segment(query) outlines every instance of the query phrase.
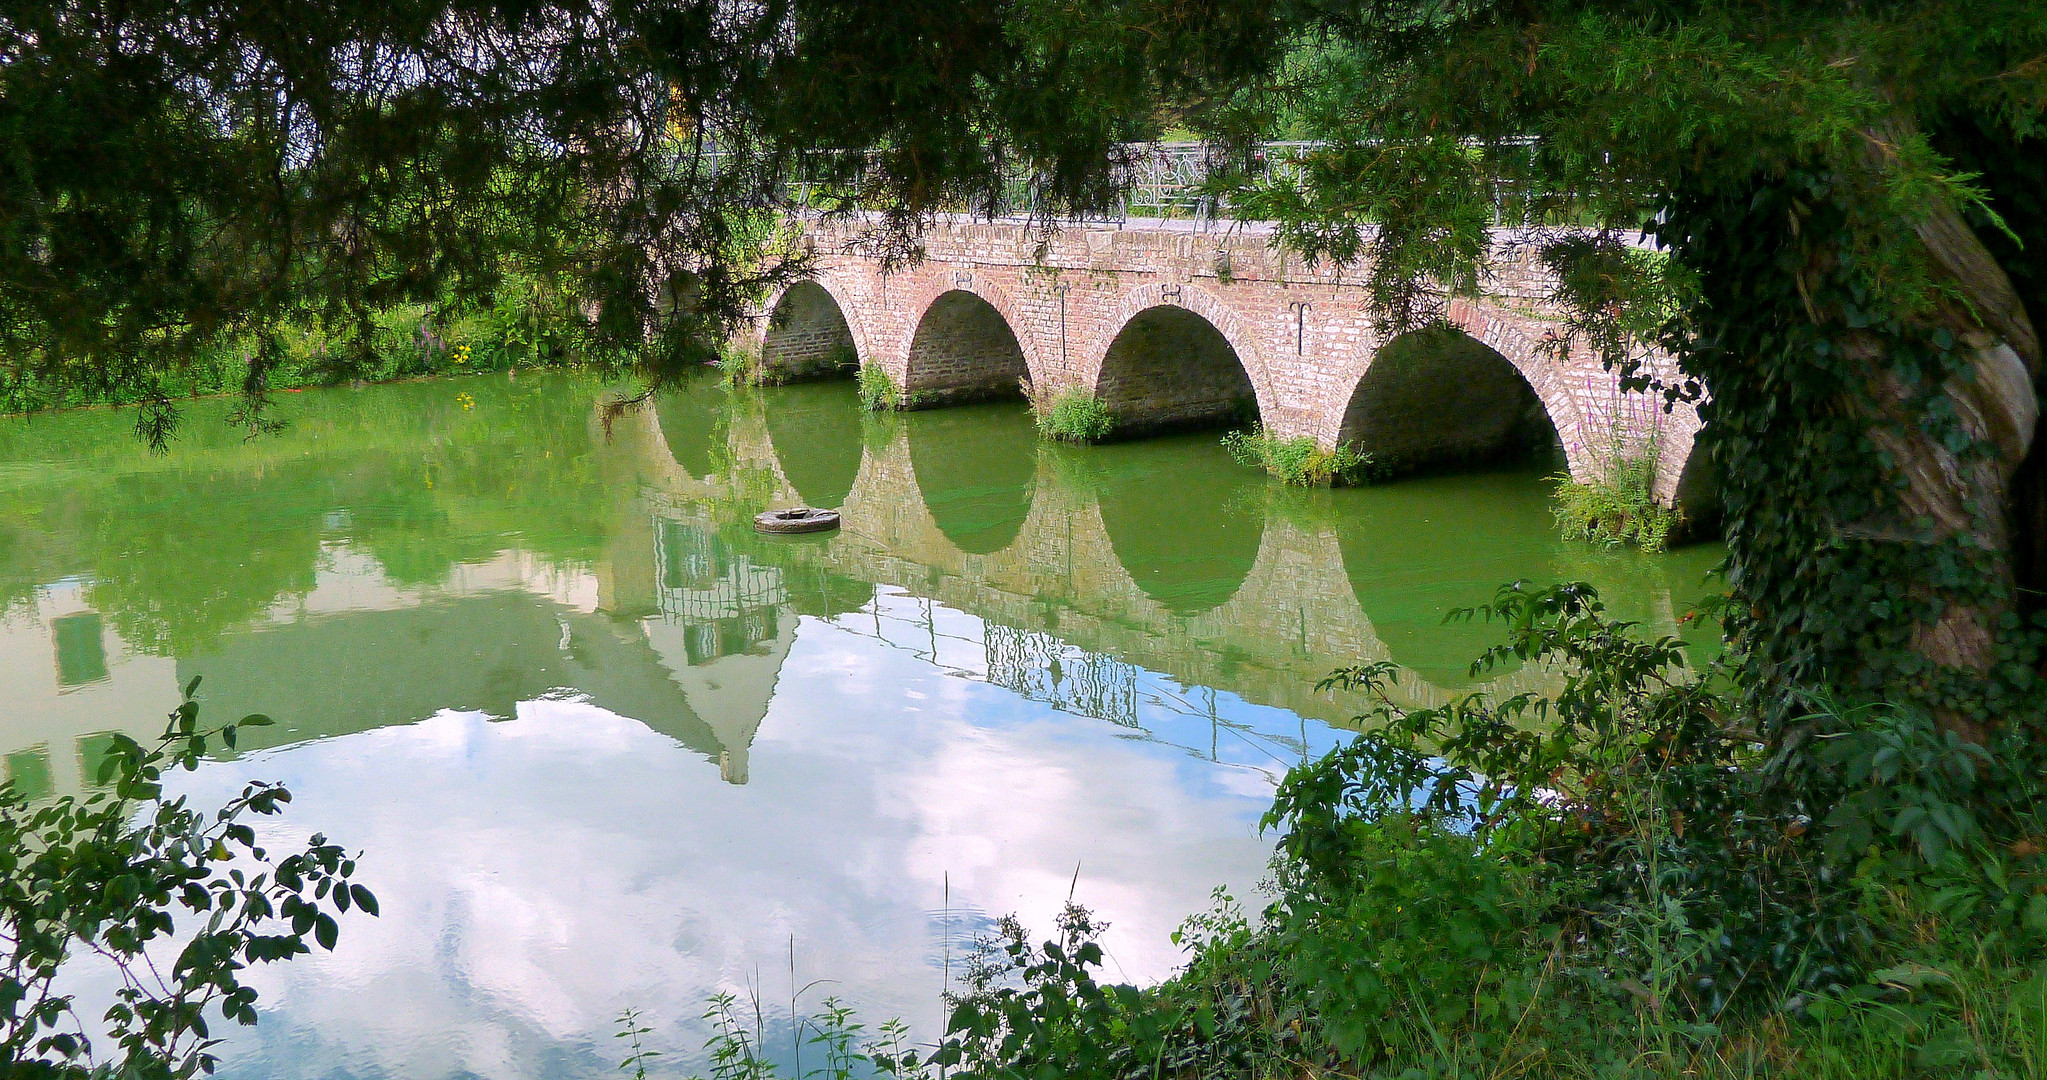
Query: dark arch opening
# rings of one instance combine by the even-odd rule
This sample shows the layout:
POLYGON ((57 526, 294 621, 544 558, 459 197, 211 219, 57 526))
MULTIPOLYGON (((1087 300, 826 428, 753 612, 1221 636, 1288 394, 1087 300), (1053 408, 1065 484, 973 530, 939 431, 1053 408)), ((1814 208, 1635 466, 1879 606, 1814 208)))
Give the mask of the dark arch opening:
POLYGON ((1019 340, 1000 312, 990 303, 969 291, 951 290, 938 297, 921 317, 908 354, 906 387, 909 406, 916 408, 1023 396, 1021 386, 1029 370, 1019 340))
POLYGON ((1235 465, 1212 437, 1193 436, 1100 448, 1088 456, 1098 468, 1100 513, 1117 561, 1147 596, 1178 616, 1197 616, 1226 602, 1238 591, 1258 557, 1265 521, 1265 477, 1235 465))
POLYGON ((1677 542, 1691 543, 1719 539, 1723 537, 1724 502, 1721 476, 1709 447, 1700 442, 1696 442, 1681 472, 1674 493, 1673 503, 1683 517, 1677 542))
POLYGON ((1007 548, 1016 538, 1032 505, 1038 438, 1029 412, 1013 405, 987 404, 976 407, 910 416, 905 421, 913 471, 922 500, 943 534, 961 550, 974 554, 990 554, 1007 548))
POLYGON ((861 427, 863 414, 852 388, 844 384, 817 384, 786 387, 773 391, 765 412, 768 434, 784 476, 808 506, 839 508, 855 484, 864 455, 861 427))
POLYGON ((824 287, 813 281, 801 281, 787 289, 770 315, 762 349, 762 369, 778 381, 799 381, 851 376, 860 360, 851 330, 839 304, 824 287))
POLYGON ((1124 436, 1249 423, 1257 419, 1256 391, 1238 355, 1220 331, 1202 316, 1179 306, 1163 305, 1143 310, 1120 330, 1106 351, 1095 393, 1118 418, 1118 433, 1124 436))
POLYGON ((1400 335, 1381 349, 1353 391, 1338 437, 1370 455, 1376 467, 1394 475, 1485 465, 1532 463, 1552 468, 1563 461, 1562 444, 1554 424, 1532 387, 1505 357, 1455 328, 1435 327, 1400 335))

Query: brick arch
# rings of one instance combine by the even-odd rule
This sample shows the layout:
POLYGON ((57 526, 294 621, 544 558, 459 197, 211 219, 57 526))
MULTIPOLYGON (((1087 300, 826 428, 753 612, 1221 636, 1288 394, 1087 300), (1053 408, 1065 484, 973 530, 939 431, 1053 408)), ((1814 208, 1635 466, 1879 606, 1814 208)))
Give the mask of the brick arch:
POLYGON ((1278 416, 1276 392, 1268 360, 1243 317, 1211 292, 1194 284, 1165 282, 1137 286, 1124 293, 1099 337, 1088 342, 1077 370, 1077 382, 1099 395, 1101 391, 1105 364, 1117 340, 1139 317, 1159 308, 1178 308, 1199 317, 1218 333, 1229 346, 1252 387, 1259 416, 1269 423, 1278 416))
POLYGON ((762 314, 748 333, 747 344, 755 355, 768 362, 767 348, 774 321, 792 290, 807 285, 814 285, 823 290, 835 305, 849 332, 858 363, 868 363, 874 356, 872 337, 861 307, 852 300, 856 293, 850 281, 841 280, 841 274, 827 266, 813 276, 787 283, 775 291, 761 309, 762 314))
MULTIPOLYGON (((1469 302, 1451 304, 1445 323, 1505 359, 1532 391, 1561 441, 1571 475, 1582 480, 1597 474, 1601 449, 1588 426, 1570 376, 1554 355, 1543 348, 1543 337, 1518 324, 1516 316, 1469 302)), ((1328 387, 1314 427, 1318 444, 1333 447, 1342 437, 1342 428, 1354 397, 1376 360, 1394 339, 1379 340, 1375 335, 1370 345, 1347 358, 1328 387)))
POLYGON ((1712 473, 1706 449, 1697 443, 1703 426, 1695 403, 1681 401, 1660 419, 1657 473, 1652 493, 1659 502, 1711 517, 1718 516, 1718 479, 1712 473))
MULTIPOLYGON (((1034 385, 1041 385, 1049 370, 1041 346, 1011 295, 984 274, 968 269, 929 266, 914 278, 915 284, 890 305, 909 313, 895 347, 886 355, 896 362, 889 365, 889 373, 910 396, 932 393, 932 387, 915 385, 918 381, 913 354, 920 332, 936 307, 950 294, 963 293, 983 301, 994 310, 1016 342, 1023 359, 1026 375, 1034 385)), ((961 398, 941 394, 938 404, 948 400, 968 400, 991 395, 972 392, 961 398)), ((1002 388, 1003 397, 1016 387, 1006 386, 1002 388)))

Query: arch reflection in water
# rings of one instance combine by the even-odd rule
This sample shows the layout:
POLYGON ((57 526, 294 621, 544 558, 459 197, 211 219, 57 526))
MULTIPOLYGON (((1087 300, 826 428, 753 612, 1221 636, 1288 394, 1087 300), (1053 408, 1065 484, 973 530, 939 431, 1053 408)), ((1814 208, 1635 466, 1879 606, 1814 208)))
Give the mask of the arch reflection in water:
POLYGON ((823 508, 840 508, 856 481, 863 458, 862 426, 864 415, 852 386, 843 382, 821 382, 764 390, 757 405, 764 413, 767 431, 783 475, 805 505, 823 508))
POLYGON ((1040 443, 1028 410, 1015 405, 987 404, 911 414, 901 418, 919 497, 942 533, 963 551, 980 556, 999 552, 1013 544, 1031 509, 1040 443))
MULTIPOLYGON (((1504 581, 1589 577, 1607 591, 1616 608, 1672 633, 1710 558, 1597 556, 1562 559, 1541 474, 1509 471, 1329 492, 1285 490, 1229 460, 1211 436, 1186 436, 1081 449, 1041 447, 1027 488, 1022 463, 1033 459, 1033 437, 1021 408, 1006 428, 999 408, 912 416, 906 438, 870 440, 858 487, 847 502, 845 535, 788 558, 820 570, 898 586, 1002 623, 1056 636, 1086 650, 1338 723, 1357 713, 1365 703, 1312 690, 1332 667, 1387 658, 1410 666, 1397 690, 1414 704, 1435 704, 1474 682, 1467 665, 1500 635, 1482 622, 1443 623, 1449 609, 1484 603, 1504 581), (1691 567, 1689 574, 1644 576, 1643 569, 1677 562, 1691 567), (1630 595, 1644 583, 1652 596, 1630 595), (994 501, 995 513, 972 513, 994 501)), ((1532 689, 1525 675, 1495 672, 1508 689, 1532 689)))
POLYGON ((699 377, 686 393, 657 394, 653 405, 666 448, 677 465, 693 477, 708 477, 717 471, 724 450, 727 403, 724 388, 709 377, 699 377))
POLYGON ((1197 615, 1219 607, 1237 593, 1258 558, 1264 533, 1265 478, 1233 462, 1210 435, 1186 435, 1167 440, 1161 446, 1118 445, 1100 448, 1091 463, 1101 518, 1118 561, 1140 589, 1176 615, 1197 615))

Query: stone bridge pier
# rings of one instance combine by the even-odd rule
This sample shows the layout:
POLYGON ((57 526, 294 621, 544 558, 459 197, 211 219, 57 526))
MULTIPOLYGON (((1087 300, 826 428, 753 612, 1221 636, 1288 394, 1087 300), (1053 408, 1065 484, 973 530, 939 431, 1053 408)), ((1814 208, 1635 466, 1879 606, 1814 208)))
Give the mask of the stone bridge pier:
POLYGON ((1666 412, 1659 396, 1626 392, 1592 354, 1544 347, 1562 323, 1547 301, 1551 281, 1517 233, 1497 237, 1499 274, 1484 299, 1454 301, 1446 312, 1450 328, 1385 339, 1369 319, 1360 275, 1305 264, 1272 246, 1270 227, 1241 222, 1223 231, 1200 231, 1187 222, 1133 221, 1120 226, 1072 224, 1048 236, 1015 223, 950 219, 926 231, 923 261, 890 274, 859 251, 860 222, 804 226, 818 257, 816 274, 770 298, 743 344, 782 378, 812 378, 873 364, 888 374, 913 409, 1019 394, 1027 383, 1041 398, 1074 389, 1092 394, 1115 412, 1120 435, 1257 421, 1279 437, 1308 437, 1325 450, 1348 442, 1395 469, 1430 468, 1510 455, 1554 441, 1574 478, 1596 480, 1618 459, 1654 454, 1656 498, 1678 504, 1706 485, 1685 476, 1700 418, 1688 404, 1666 412))

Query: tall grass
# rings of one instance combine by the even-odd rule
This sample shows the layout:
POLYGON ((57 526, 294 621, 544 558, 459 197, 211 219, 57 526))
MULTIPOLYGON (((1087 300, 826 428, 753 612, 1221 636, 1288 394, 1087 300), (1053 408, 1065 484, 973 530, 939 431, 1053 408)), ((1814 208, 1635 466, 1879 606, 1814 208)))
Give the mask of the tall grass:
POLYGON ((901 390, 884 369, 877 364, 871 362, 860 366, 856 379, 859 398, 864 408, 874 412, 902 409, 905 405, 905 399, 901 390))
POLYGON ((1311 437, 1281 437, 1260 425, 1248 431, 1231 431, 1223 437, 1222 444, 1233 459, 1248 467, 1260 468, 1286 484, 1307 487, 1329 486, 1333 484, 1357 485, 1385 478, 1385 472, 1370 455, 1345 442, 1330 450, 1322 450, 1311 437))
POLYGON ((1114 411, 1090 391, 1076 387, 1064 387, 1048 394, 1039 391, 1025 378, 1022 388, 1032 407, 1037 428, 1043 437, 1057 441, 1078 444, 1089 444, 1101 441, 1114 432, 1119 420, 1114 411))
POLYGON ((1565 539, 1612 546, 1633 545, 1651 553, 1664 550, 1683 525, 1682 512, 1657 502, 1653 493, 1657 465, 1652 453, 1615 458, 1606 476, 1583 483, 1564 473, 1553 478, 1556 520, 1565 539))

